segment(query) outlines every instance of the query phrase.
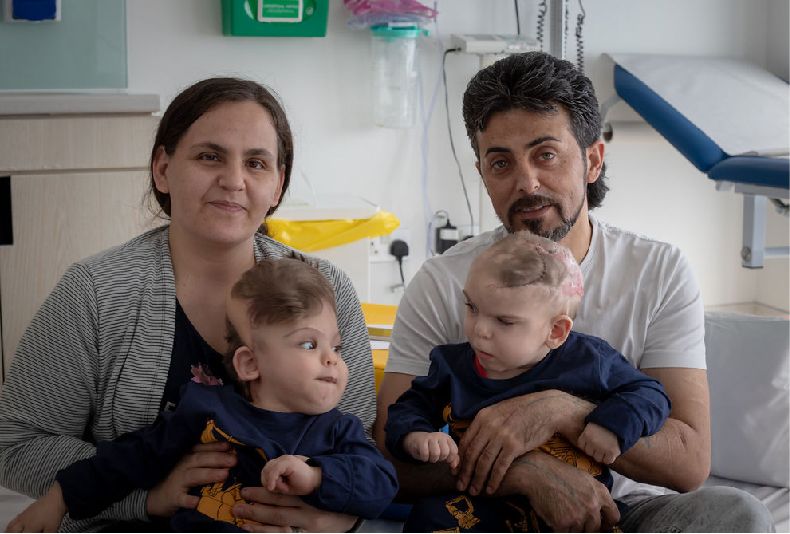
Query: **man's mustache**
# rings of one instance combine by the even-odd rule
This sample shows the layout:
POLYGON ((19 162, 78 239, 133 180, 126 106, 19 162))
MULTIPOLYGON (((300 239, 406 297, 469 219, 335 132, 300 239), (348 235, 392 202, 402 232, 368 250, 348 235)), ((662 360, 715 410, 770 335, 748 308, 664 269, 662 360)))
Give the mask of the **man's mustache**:
POLYGON ((557 204, 552 198, 541 195, 530 195, 519 198, 511 205, 508 211, 508 219, 512 219, 516 214, 517 210, 522 209, 532 209, 547 206, 556 206, 557 204))

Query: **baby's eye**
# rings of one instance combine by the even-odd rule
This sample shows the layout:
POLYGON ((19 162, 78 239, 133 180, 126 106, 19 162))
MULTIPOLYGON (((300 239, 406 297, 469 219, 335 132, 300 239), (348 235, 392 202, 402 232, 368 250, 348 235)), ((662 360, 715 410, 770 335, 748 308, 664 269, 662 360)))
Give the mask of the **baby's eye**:
POLYGON ((497 321, 501 324, 507 326, 514 324, 513 321, 511 321, 507 319, 501 317, 497 317, 497 321))
POLYGON ((340 354, 343 348, 341 344, 334 346, 333 349, 336 353, 340 354))
POLYGON ((477 307, 472 303, 468 301, 464 301, 466 302, 464 303, 470 313, 475 314, 477 311, 477 307))
POLYGON ((317 346, 318 345, 314 342, 316 341, 309 340, 308 341, 304 341, 300 344, 300 348, 304 349, 305 350, 315 350, 317 346))

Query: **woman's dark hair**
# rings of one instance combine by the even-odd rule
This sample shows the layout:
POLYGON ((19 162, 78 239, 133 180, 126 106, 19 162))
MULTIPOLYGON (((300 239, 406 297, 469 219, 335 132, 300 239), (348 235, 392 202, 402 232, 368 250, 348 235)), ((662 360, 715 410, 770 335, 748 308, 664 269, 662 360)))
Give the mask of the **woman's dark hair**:
MULTIPOLYGON (((463 97, 463 116, 467 133, 476 156, 479 160, 479 151, 476 134, 485 130, 493 114, 514 109, 521 109, 541 113, 556 113, 560 105, 566 110, 570 118, 570 128, 582 152, 600 137, 601 122, 597 99, 591 81, 571 63, 542 52, 529 52, 509 56, 478 72, 469 83, 463 97)), ((588 207, 592 209, 601 205, 608 189, 605 183, 605 164, 602 164, 601 173, 595 182, 587 184, 588 207)))
POLYGON ((204 79, 187 88, 175 97, 161 118, 153 145, 149 167, 151 175, 149 193, 153 194, 162 211, 170 216, 170 195, 157 190, 153 174, 153 166, 157 151, 161 145, 169 156, 175 152, 176 147, 191 125, 206 112, 221 104, 231 102, 255 102, 269 112, 278 140, 277 164, 284 167, 284 179, 279 202, 268 211, 267 216, 273 213, 288 188, 293 164, 294 148, 291 129, 282 105, 272 91, 257 82, 235 78, 217 78, 204 79))

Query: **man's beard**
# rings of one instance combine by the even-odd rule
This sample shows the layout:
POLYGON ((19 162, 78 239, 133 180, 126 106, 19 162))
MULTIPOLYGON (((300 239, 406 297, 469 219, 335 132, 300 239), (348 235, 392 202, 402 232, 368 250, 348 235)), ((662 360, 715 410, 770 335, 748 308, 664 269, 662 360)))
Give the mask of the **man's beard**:
POLYGON ((514 231, 514 222, 518 216, 518 210, 536 208, 547 206, 557 209, 561 220, 561 224, 555 228, 546 230, 541 228, 542 219, 527 219, 522 222, 530 232, 556 242, 564 238, 576 223, 586 199, 586 188, 585 195, 583 195, 578 207, 570 217, 565 217, 561 205, 548 197, 540 195, 531 195, 525 196, 515 201, 508 210, 507 219, 507 228, 510 233, 514 231))

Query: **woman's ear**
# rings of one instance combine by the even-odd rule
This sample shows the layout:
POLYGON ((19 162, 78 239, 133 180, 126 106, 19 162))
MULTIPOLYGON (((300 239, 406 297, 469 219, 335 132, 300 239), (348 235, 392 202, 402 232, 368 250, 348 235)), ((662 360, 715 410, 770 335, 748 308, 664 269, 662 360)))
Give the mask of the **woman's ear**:
POLYGON ((573 322, 569 316, 564 313, 553 318, 551 328, 545 344, 552 350, 557 348, 563 344, 567 338, 572 328, 573 322))
POLYGON ((169 163, 169 156, 164 147, 160 145, 156 150, 152 165, 152 173, 157 190, 161 193, 168 194, 169 192, 169 186, 167 178, 167 170, 169 163))
POLYGON ((257 379, 260 375, 260 371, 253 351, 245 345, 243 345, 236 349, 233 358, 233 366, 240 381, 245 382, 249 382, 257 379))

